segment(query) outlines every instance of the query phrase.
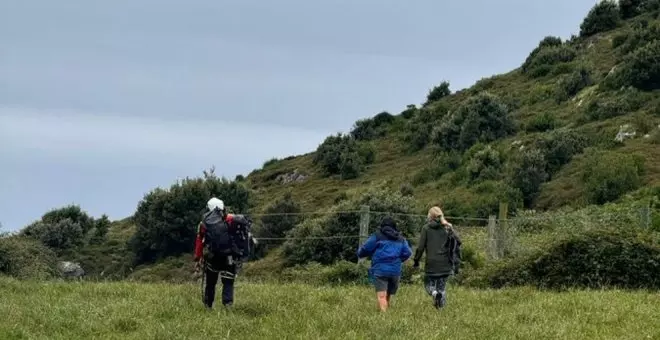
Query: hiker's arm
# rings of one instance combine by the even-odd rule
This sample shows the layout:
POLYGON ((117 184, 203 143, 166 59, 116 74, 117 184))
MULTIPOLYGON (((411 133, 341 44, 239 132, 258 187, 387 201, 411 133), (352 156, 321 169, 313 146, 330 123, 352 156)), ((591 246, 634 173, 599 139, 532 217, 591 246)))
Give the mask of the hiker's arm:
POLYGON ((205 231, 205 228, 202 222, 198 226, 197 234, 195 242, 194 259, 195 261, 199 261, 201 259, 203 252, 203 239, 205 231))
POLYGON ((426 233, 427 230, 425 226, 420 234, 420 238, 415 253, 414 257, 414 261, 416 262, 420 261, 421 258, 426 248, 426 244, 427 240, 426 233))
POLYGON ((377 241, 376 237, 373 235, 367 239, 367 241, 359 248, 358 253, 358 258, 361 258, 371 256, 376 247, 377 241))
POLYGON ((412 250, 407 240, 404 240, 401 250, 400 258, 402 262, 404 262, 410 258, 412 254, 412 250))

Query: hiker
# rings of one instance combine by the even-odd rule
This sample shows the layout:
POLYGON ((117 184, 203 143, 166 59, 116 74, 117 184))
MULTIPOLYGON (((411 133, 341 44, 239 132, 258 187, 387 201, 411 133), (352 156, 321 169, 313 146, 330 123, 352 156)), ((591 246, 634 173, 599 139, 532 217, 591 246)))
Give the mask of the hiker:
POLYGON ((460 248, 461 242, 453 227, 444 217, 442 210, 439 207, 435 206, 429 209, 427 217, 428 223, 422 228, 418 245, 413 260, 415 269, 419 269, 419 262, 425 251, 426 253, 424 284, 426 292, 433 297, 434 305, 437 309, 445 306, 446 302, 446 282, 449 276, 454 274, 458 274, 460 265, 460 248))
POLYGON ((243 260, 248 256, 251 235, 249 231, 250 221, 242 215, 227 214, 225 209, 223 201, 213 196, 207 203, 208 212, 204 215, 202 220, 199 224, 195 244, 194 259, 196 263, 196 270, 202 269, 206 279, 206 284, 204 288, 203 301, 206 307, 211 309, 215 299, 216 285, 220 277, 223 286, 222 291, 222 304, 228 308, 233 304, 234 282, 243 260))
POLYGON ((395 295, 398 289, 402 268, 402 264, 411 257, 412 251, 407 241, 398 230, 395 221, 389 217, 385 217, 381 223, 380 230, 369 237, 366 241, 359 249, 357 254, 359 258, 371 257, 371 267, 369 270, 369 276, 373 283, 377 294, 377 300, 381 311, 386 311, 389 306, 392 296, 395 295))

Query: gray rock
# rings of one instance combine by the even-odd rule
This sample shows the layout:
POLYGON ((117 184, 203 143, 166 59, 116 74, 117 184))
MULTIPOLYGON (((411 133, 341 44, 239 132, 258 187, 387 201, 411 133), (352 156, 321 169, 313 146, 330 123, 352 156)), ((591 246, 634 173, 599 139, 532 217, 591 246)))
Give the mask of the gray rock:
POLYGON ((615 141, 619 142, 623 142, 624 140, 634 138, 636 135, 636 131, 628 124, 623 124, 625 125, 621 125, 619 131, 615 137, 615 141))
POLYGON ((81 266, 77 263, 66 261, 62 261, 58 263, 58 269, 64 278, 80 278, 85 275, 85 272, 81 266))
POLYGON ((277 175, 276 181, 280 182, 281 184, 298 183, 302 182, 306 180, 308 176, 301 173, 297 169, 292 172, 293 173, 282 174, 278 176, 277 175))

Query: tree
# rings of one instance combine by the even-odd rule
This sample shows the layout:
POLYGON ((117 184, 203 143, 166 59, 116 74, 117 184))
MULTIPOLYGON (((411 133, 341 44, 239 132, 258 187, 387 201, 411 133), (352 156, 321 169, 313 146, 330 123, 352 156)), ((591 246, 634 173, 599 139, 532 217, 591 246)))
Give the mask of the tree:
POLYGON ((432 102, 437 101, 450 95, 451 95, 450 85, 448 81, 444 81, 430 90, 427 96, 427 104, 432 102))
POLYGON ((136 224, 137 229, 130 242, 131 248, 135 254, 135 264, 149 263, 165 257, 189 253, 193 250, 197 227, 206 209, 206 203, 209 198, 214 197, 222 198, 229 212, 246 213, 250 203, 250 192, 243 183, 229 181, 225 178, 217 178, 213 170, 204 172, 204 178, 187 178, 174 184, 167 190, 157 188, 148 193, 139 203, 133 218, 136 224))
POLYGON ((537 149, 531 149, 522 152, 522 153, 514 164, 511 176, 509 180, 513 187, 521 191, 523 198, 523 203, 525 207, 531 207, 539 194, 541 185, 548 179, 548 175, 546 171, 547 164, 543 153, 537 149))
POLYGON ((111 223, 107 215, 103 214, 102 217, 95 222, 94 234, 93 234, 91 240, 90 238, 90 243, 95 244, 99 244, 106 240, 107 234, 111 223))
POLYGON ((584 19, 580 26, 580 36, 587 37, 614 29, 618 26, 621 18, 617 2, 613 0, 603 0, 593 6, 584 19))
POLYGON ((332 136, 328 136, 317 149, 313 159, 313 163, 321 167, 325 176, 340 175, 342 179, 350 179, 357 178, 365 165, 374 161, 374 151, 367 145, 358 145, 357 141, 351 136, 339 133, 332 136))
POLYGON ((271 238, 281 238, 285 237, 287 232, 295 227, 301 220, 300 210, 300 205, 292 199, 291 192, 287 192, 283 197, 275 202, 266 209, 261 220, 262 225, 258 232, 258 237, 271 238))

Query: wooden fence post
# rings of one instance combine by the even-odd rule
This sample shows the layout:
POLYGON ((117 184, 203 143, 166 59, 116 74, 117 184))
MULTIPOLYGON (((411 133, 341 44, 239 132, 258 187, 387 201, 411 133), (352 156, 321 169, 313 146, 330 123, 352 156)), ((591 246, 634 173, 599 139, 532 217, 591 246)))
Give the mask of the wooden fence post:
MULTIPOLYGON (((370 213, 370 207, 367 205, 363 205, 361 208, 360 230, 359 235, 359 246, 362 246, 366 241, 369 235, 370 213)), ((362 263, 364 260, 364 258, 358 260, 358 263, 362 263)))
POLYGON ((508 241, 509 243, 507 232, 508 234, 508 203, 500 202, 499 209, 499 219, 497 227, 497 248, 498 258, 504 257, 505 253, 505 249, 508 248, 508 241))
POLYGON ((497 259, 496 226, 497 222, 496 221, 496 216, 490 214, 487 227, 487 236, 488 240, 487 247, 487 252, 488 258, 492 260, 497 259))

